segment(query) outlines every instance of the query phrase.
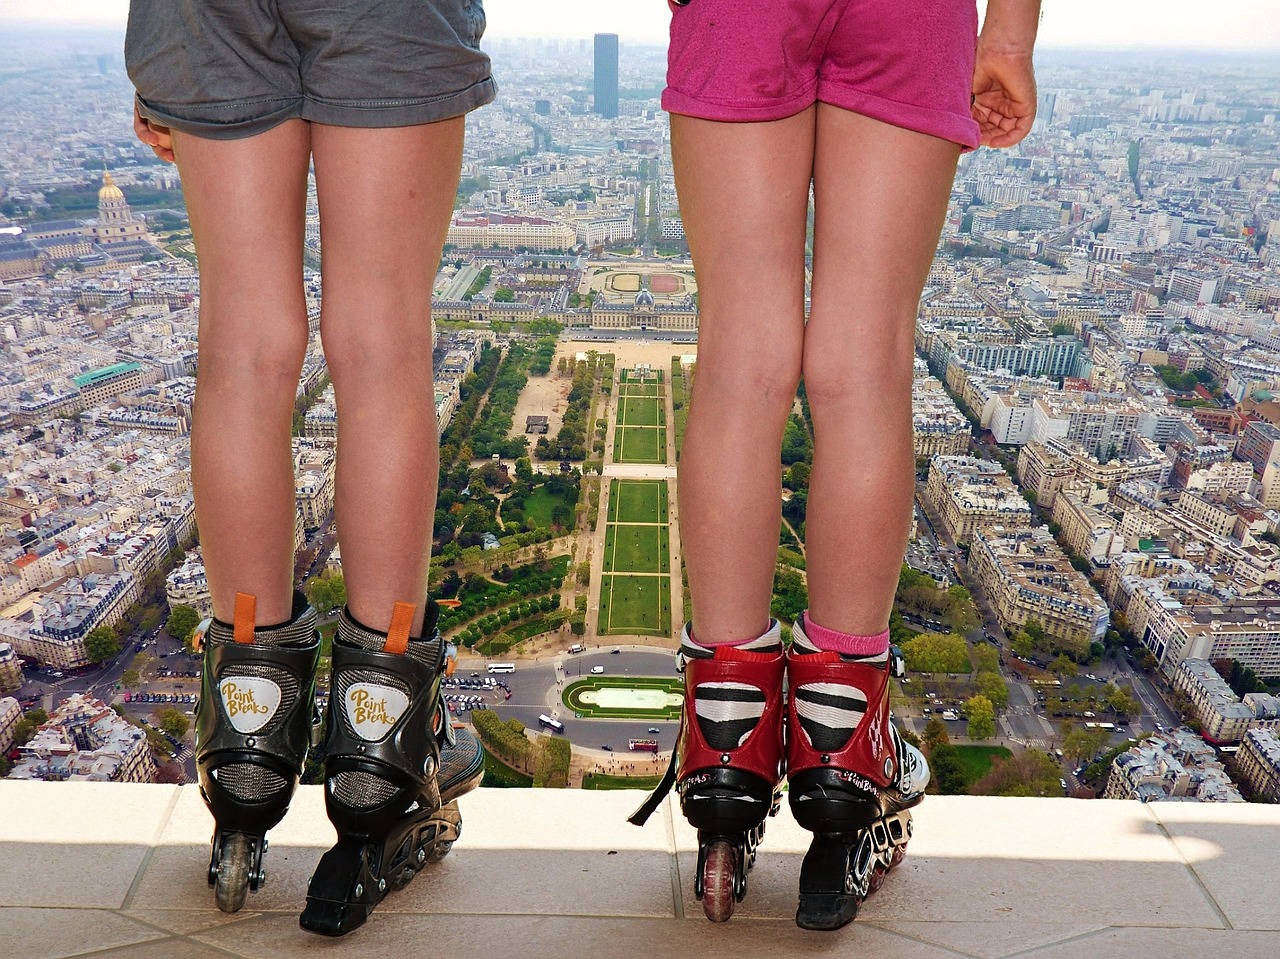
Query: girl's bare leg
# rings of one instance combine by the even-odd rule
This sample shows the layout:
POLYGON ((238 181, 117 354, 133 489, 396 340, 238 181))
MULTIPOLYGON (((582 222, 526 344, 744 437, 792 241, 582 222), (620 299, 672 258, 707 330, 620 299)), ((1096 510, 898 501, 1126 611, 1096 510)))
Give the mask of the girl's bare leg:
POLYGON ((880 634, 888 622, 910 525, 914 486, 911 392, 914 327, 919 297, 937 245, 960 148, 944 140, 888 125, 826 104, 818 104, 814 180, 816 219, 810 317, 804 340, 803 375, 815 430, 815 451, 806 516, 807 573, 812 620, 823 627, 857 635, 880 634))
POLYGON ((783 120, 759 123, 724 123, 672 115, 672 155, 685 230, 697 271, 700 306, 698 363, 679 468, 679 500, 683 549, 688 571, 698 642, 713 644, 755 638, 767 628, 780 522, 780 441, 798 384, 804 328, 804 248, 809 185, 812 172, 815 110, 811 108, 783 120))
POLYGON ((433 390, 430 297, 459 180, 464 122, 461 117, 435 123, 401 128, 359 129, 314 125, 312 135, 323 244, 322 337, 336 396, 340 420, 335 506, 349 606, 353 616, 368 628, 387 631, 395 601, 417 604, 412 635, 421 635, 438 476, 438 447, 433 390))
POLYGON ((306 182, 310 142, 308 123, 292 119, 262 134, 239 140, 212 140, 174 132, 174 144, 200 267, 199 372, 191 439, 192 478, 201 546, 216 617, 230 623, 238 591, 256 596, 256 623, 278 624, 290 619, 294 555, 295 490, 290 441, 292 411, 308 335, 301 271, 306 182))

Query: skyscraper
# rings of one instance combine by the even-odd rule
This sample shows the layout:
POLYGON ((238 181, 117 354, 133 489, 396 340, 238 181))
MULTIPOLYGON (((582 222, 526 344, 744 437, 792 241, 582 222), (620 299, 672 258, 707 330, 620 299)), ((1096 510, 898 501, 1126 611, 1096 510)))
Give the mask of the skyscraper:
POLYGON ((618 36, 614 34, 596 34, 594 38, 594 109, 598 115, 608 118, 616 118, 618 113, 618 36))

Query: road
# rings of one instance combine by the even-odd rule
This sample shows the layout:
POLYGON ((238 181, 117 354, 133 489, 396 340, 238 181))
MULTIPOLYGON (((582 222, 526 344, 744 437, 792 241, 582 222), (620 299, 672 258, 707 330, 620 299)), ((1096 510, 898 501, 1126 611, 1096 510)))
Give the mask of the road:
MULTIPOLYGON (((679 721, 579 719, 562 703, 561 694, 565 687, 581 678, 591 676, 591 666, 601 665, 608 676, 675 677, 674 652, 642 647, 594 647, 580 654, 554 654, 535 661, 517 660, 515 673, 495 676, 510 685, 512 697, 505 702, 500 693, 482 694, 485 704, 505 719, 516 718, 530 729, 539 730, 539 716, 545 714, 564 723, 566 735, 576 748, 606 752, 606 745, 616 754, 629 754, 628 739, 658 739, 661 752, 674 748, 679 726, 679 721), (563 667, 563 674, 557 672, 557 663, 563 667), (647 732, 651 728, 658 728, 658 734, 647 732)), ((484 660, 468 659, 459 661, 457 677, 470 678, 471 672, 485 677, 484 660)), ((476 690, 457 690, 475 694, 476 690)))

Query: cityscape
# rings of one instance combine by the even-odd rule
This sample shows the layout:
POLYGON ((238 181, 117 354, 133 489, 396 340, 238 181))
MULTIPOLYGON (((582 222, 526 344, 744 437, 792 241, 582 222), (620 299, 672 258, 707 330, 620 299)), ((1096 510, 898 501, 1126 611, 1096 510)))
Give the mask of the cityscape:
MULTIPOLYGON (((896 720, 928 754, 939 793, 1216 802, 1280 802, 1280 65, 1264 57, 1050 50, 1038 55, 1039 109, 1034 132, 1016 148, 963 155, 917 319, 914 400, 917 506, 890 631, 908 666, 892 693, 896 720)), ((677 466, 697 363, 698 298, 671 170, 668 122, 659 107, 666 51, 599 33, 593 40, 486 40, 501 90, 497 102, 468 116, 463 173, 433 295, 434 400, 442 450, 431 585, 460 664, 444 692, 455 721, 472 723, 490 753, 485 784, 647 789, 664 771, 679 727, 680 682, 671 660, 691 608, 680 548, 677 466)), ((10 31, 0 38, 0 773, 13 780, 193 783, 192 718, 201 678, 189 636, 211 610, 192 505, 188 435, 196 380, 199 277, 177 171, 135 139, 118 32, 10 31)), ((298 390, 294 435, 297 577, 330 634, 344 594, 333 507, 337 413, 318 334, 322 248, 313 186, 308 203, 305 279, 312 336, 298 390)), ((773 612, 785 628, 805 609, 804 519, 813 444, 807 404, 800 394, 784 438, 782 504, 773 612)))

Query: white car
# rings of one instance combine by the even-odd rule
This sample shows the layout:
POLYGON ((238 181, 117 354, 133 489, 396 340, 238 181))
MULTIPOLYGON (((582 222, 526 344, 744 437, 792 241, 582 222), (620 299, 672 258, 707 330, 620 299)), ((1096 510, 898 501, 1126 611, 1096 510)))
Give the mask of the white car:
POLYGON ((591 667, 590 673, 595 674, 600 674, 604 673, 604 669, 603 665, 595 665, 591 667))

